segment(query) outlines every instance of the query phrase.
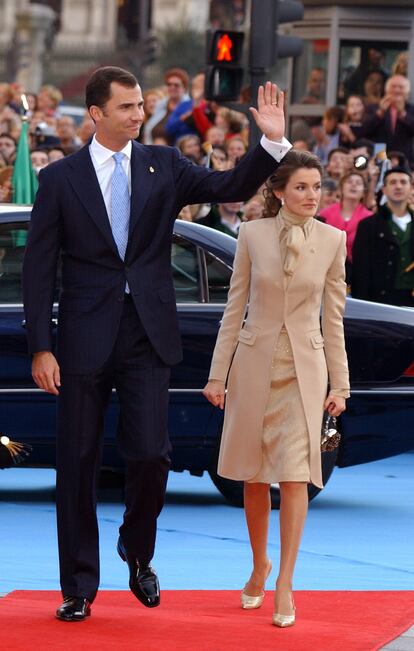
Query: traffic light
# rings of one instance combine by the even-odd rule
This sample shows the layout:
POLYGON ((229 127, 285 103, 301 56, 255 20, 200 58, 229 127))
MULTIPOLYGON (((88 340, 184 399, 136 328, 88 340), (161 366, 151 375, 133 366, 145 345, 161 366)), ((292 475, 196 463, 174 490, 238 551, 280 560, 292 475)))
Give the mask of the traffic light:
POLYGON ((302 53, 303 43, 299 37, 279 35, 278 30, 279 25, 298 21, 302 19, 304 11, 303 4, 297 0, 252 0, 251 15, 250 60, 250 67, 254 69, 268 69, 275 65, 278 59, 293 56, 298 56, 302 53))
POLYGON ((243 32, 224 30, 217 30, 207 35, 207 64, 205 72, 205 95, 206 99, 220 102, 238 100, 242 86, 243 76, 242 57, 244 34, 243 32))

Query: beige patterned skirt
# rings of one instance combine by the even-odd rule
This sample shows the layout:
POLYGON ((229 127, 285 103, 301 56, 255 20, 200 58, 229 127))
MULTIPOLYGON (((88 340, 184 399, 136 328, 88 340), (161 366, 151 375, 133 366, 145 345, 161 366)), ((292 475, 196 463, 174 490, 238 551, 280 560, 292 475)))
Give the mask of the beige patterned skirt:
POLYGON ((285 481, 310 482, 310 453, 309 436, 302 401, 299 390, 290 340, 286 329, 283 327, 278 338, 273 356, 270 391, 263 422, 262 449, 262 465, 258 472, 253 478, 249 479, 249 483, 277 483, 285 481))

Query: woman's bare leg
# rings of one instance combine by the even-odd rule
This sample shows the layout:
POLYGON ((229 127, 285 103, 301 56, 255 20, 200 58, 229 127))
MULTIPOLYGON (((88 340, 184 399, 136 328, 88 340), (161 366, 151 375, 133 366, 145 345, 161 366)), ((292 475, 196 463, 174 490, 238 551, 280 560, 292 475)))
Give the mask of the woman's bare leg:
POLYGON ((263 587, 271 566, 267 554, 267 547, 269 523, 269 519, 271 507, 270 494, 270 488, 269 484, 259 483, 250 483, 244 482, 244 506, 253 558, 253 570, 251 576, 244 589, 246 594, 253 596, 258 596, 262 594, 263 587))
POLYGON ((276 584, 275 605, 275 611, 281 614, 288 615, 293 614, 291 594, 294 570, 308 508, 307 482, 280 482, 281 497, 280 518, 280 567, 276 584))

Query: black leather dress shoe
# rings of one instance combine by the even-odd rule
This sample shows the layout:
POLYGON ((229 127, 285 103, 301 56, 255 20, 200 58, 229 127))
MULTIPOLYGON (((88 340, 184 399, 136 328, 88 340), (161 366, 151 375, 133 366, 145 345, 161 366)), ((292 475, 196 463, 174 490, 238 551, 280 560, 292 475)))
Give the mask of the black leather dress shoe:
POLYGON ((153 568, 149 565, 140 564, 136 559, 128 557, 126 550, 120 537, 118 540, 117 549, 119 555, 123 561, 127 562, 130 574, 129 585, 132 592, 143 605, 150 608, 160 605, 160 588, 157 575, 153 568))
POLYGON ((83 621, 87 617, 91 615, 91 609, 89 600, 83 597, 65 597, 63 602, 56 612, 56 617, 63 621, 83 621))

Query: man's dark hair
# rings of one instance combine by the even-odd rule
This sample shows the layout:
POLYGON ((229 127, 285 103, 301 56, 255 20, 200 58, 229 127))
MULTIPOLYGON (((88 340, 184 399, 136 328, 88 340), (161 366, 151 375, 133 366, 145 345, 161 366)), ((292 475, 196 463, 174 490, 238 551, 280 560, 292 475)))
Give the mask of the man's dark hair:
POLYGON ((40 147, 34 147, 34 148, 30 150, 30 154, 35 153, 44 153, 48 155, 48 149, 40 147))
POLYGON ((344 110, 342 107, 338 106, 331 106, 325 110, 324 117, 328 119, 333 119, 337 121, 338 123, 343 121, 344 117, 344 110))
POLYGON ((408 160, 404 153, 403 153, 399 151, 387 151, 387 157, 390 161, 393 158, 397 158, 398 162, 397 166, 402 168, 409 169, 409 165, 408 160))
POLYGON ((6 138, 13 142, 16 146, 17 144, 17 140, 12 136, 8 133, 6 132, 2 132, 4 133, 0 133, 0 138, 6 138))
POLYGON ((338 153, 338 152, 341 153, 348 155, 349 153, 349 152, 346 148, 342 147, 339 147, 332 149, 328 154, 327 160, 328 164, 333 154, 338 153))
POLYGON ((390 169, 385 172, 383 179, 383 182, 384 186, 387 178, 387 177, 394 173, 405 174, 411 179, 411 173, 409 169, 405 167, 401 167, 397 166, 390 169))
POLYGON ((106 66, 98 69, 92 74, 87 83, 85 94, 85 102, 88 110, 94 105, 102 109, 111 97, 111 83, 115 82, 123 86, 130 88, 135 88, 138 84, 136 77, 131 73, 124 69, 113 66, 106 66))
POLYGON ((356 149, 364 147, 366 148, 370 158, 371 157, 372 157, 374 153, 374 142, 368 139, 363 138, 359 138, 355 142, 351 144, 350 148, 352 149, 356 149))

